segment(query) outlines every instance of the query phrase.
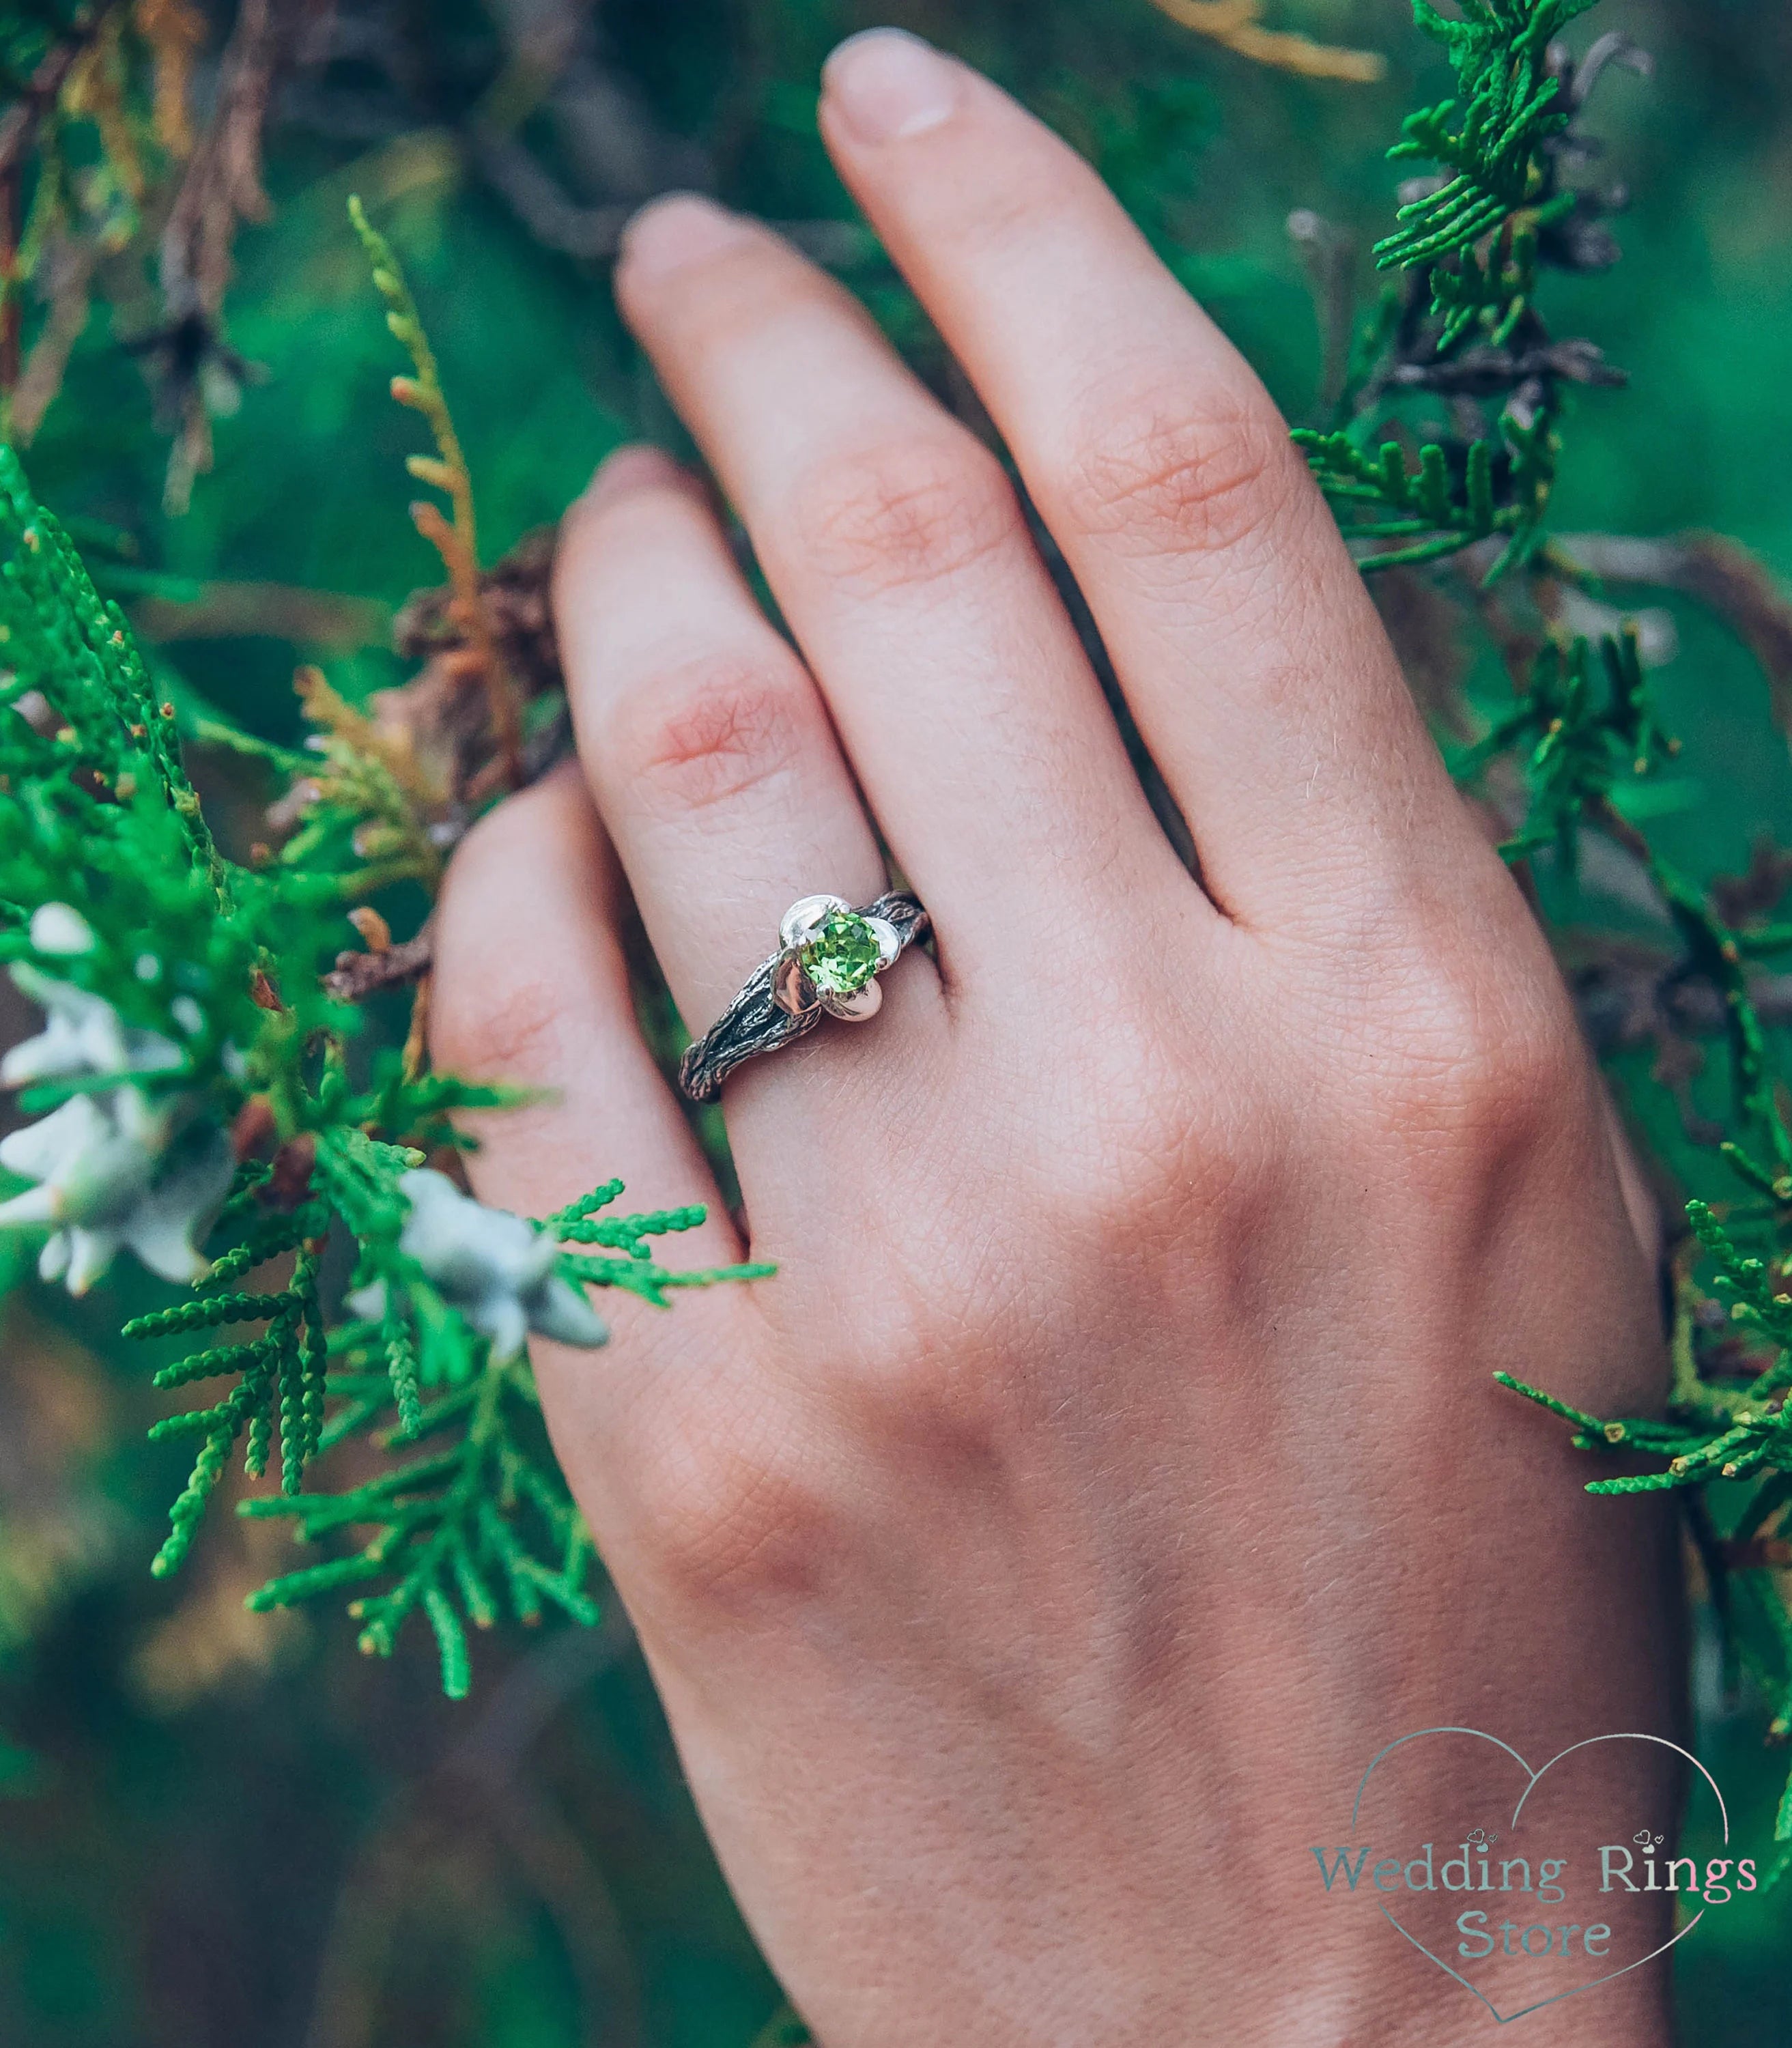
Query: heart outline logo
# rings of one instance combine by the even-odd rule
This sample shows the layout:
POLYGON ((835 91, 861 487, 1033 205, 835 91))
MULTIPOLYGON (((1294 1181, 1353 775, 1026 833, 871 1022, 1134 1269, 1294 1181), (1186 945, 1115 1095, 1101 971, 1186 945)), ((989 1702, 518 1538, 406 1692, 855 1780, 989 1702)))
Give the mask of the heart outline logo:
MULTIPOLYGON (((1624 1732, 1583 1739, 1558 1752, 1534 1771, 1524 1757, 1509 1744, 1482 1730, 1453 1725, 1422 1729, 1396 1739, 1376 1754, 1365 1770, 1351 1813, 1350 1833, 1356 1833, 1361 1802, 1375 1770, 1389 1755, 1407 1744, 1434 1735, 1466 1735, 1488 1742, 1511 1758, 1528 1778, 1507 1826, 1515 1828, 1533 1790, 1556 1764, 1578 1751, 1604 1742, 1638 1740, 1669 1748, 1693 1766, 1709 1786, 1716 1800, 1722 1823, 1724 1846, 1729 1845, 1730 1829, 1727 1807, 1717 1783, 1701 1762, 1681 1746, 1666 1738, 1639 1732, 1624 1732)), ((1496 2023, 1506 2024, 1553 2004, 1590 1991, 1635 1970, 1664 1953, 1693 1930, 1709 1909, 1705 1906, 1667 1941, 1634 1961, 1588 1981, 1535 2001, 1511 2013, 1502 2013, 1481 1990, 1429 1949, 1401 1922, 1384 1903, 1378 1908, 1396 1930, 1431 1962, 1466 1989, 1484 2006, 1496 2023)))

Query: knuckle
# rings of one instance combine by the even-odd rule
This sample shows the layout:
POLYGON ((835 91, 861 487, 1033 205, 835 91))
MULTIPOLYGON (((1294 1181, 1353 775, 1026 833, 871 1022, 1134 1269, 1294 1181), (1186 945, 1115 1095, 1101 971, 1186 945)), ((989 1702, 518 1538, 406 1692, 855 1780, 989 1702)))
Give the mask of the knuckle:
POLYGON ((1081 421, 1059 487, 1063 514, 1075 533, 1146 556, 1214 553, 1243 543, 1289 505, 1300 479, 1284 428, 1266 395, 1218 387, 1199 393, 1178 387, 1094 404, 1081 421))
POLYGON ((1112 1118, 1078 1153, 1077 1202, 1085 1239, 1107 1261, 1130 1259, 1142 1244, 1189 1244, 1210 1249, 1239 1216, 1255 1212, 1256 1192, 1270 1160, 1263 1124, 1218 1105, 1185 1103, 1140 1102, 1129 1116, 1112 1118))
POLYGON ((830 1553, 835 1518, 815 1488, 797 1476, 788 1460, 716 1432, 680 1431, 659 1436, 642 1453, 633 1477, 636 1533, 642 1555, 665 1594, 683 1608, 729 1613, 803 1600, 814 1591, 823 1559, 830 1553))
POLYGON ((1578 1106, 1585 1088, 1588 1064, 1566 1003, 1550 999, 1553 991, 1519 975, 1503 977, 1484 967, 1433 968, 1404 977, 1384 1015, 1393 1042, 1385 1056, 1376 1058, 1365 1100, 1383 1127, 1418 1150, 1465 1146, 1496 1154, 1535 1142, 1578 1106))
POLYGON ((625 694, 611 712, 599 741, 599 771, 626 787, 630 800, 673 813, 697 812, 793 773, 803 750, 806 682, 776 661, 704 655, 654 677, 652 688, 625 694))
POLYGON ((793 529, 806 565, 832 581, 872 593, 923 587, 968 568, 1013 541, 1021 531, 1018 506, 999 463, 967 436, 952 440, 937 434, 871 448, 846 460, 833 459, 805 479, 797 493, 793 529))
MULTIPOLYGON (((840 1371, 840 1384, 861 1429, 886 1448, 902 1443, 919 1448, 937 1469, 1003 1440, 1010 1414, 1013 1388, 998 1335, 1004 1320, 1002 1310, 1003 1276, 973 1261, 971 1269, 983 1298, 948 1330, 937 1315, 896 1319, 861 1347, 840 1371)), ((960 1294, 961 1301, 972 1294, 968 1286, 960 1294)))
POLYGON ((1238 1197, 1259 1165, 1254 1139, 1261 1122, 1236 1094, 1222 1100, 1204 1080, 1200 1061, 1173 1031, 1150 1024, 1156 1007, 1136 999, 1106 1006, 1099 1029, 1080 1034, 1057 1057, 1050 1150, 1037 1162, 1043 1193, 1061 1229, 1114 1251, 1139 1239, 1198 1228, 1200 1218, 1238 1197))

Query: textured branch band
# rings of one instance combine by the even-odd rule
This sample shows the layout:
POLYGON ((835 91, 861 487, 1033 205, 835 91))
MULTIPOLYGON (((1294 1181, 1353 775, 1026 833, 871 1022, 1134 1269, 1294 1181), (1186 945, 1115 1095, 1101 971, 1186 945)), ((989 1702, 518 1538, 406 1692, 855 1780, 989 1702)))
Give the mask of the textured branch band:
MULTIPOLYGON (((837 898, 807 898, 785 914, 780 949, 761 964, 709 1031, 687 1049, 679 1065, 678 1083, 688 1100, 700 1104, 713 1100, 727 1075, 746 1061, 792 1042, 814 1029, 827 1014, 856 1021, 874 1014, 877 990, 872 979, 930 929, 929 915, 913 893, 896 890, 855 911, 837 898), (827 965, 823 965, 818 987, 805 958, 815 954, 826 920, 867 928, 878 951, 856 969, 848 964, 838 987, 830 987, 827 965), (800 915, 811 906, 824 906, 811 910, 806 924, 800 915)), ((849 952, 855 934, 844 933, 849 952)))

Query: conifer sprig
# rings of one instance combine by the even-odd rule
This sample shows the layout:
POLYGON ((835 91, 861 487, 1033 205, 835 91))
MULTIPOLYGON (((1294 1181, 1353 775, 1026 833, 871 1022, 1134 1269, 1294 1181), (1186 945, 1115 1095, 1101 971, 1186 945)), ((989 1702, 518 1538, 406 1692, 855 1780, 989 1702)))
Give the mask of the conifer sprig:
POLYGON ((393 398, 425 416, 437 445, 436 456, 412 456, 406 460, 410 475, 448 495, 453 513, 450 522, 431 501, 419 501, 410 507, 413 523, 440 553, 454 592, 453 609, 478 665, 487 702, 496 757, 505 787, 516 787, 522 775, 521 721, 510 678, 506 675, 485 609, 479 580, 479 552, 471 479, 443 389, 436 359, 405 274, 390 246, 370 224, 359 196, 348 200, 350 219, 370 260, 374 284, 386 303, 388 328, 412 359, 415 375, 391 380, 393 398))
MULTIPOLYGON (((243 1502, 242 1514, 293 1519, 300 1540, 321 1542, 350 1528, 374 1530, 357 1551, 279 1577, 252 1598, 258 1611, 376 1582, 383 1590, 359 1592, 351 1610, 363 1623, 363 1648, 390 1655, 405 1619, 421 1609, 436 1635, 445 1691, 460 1697, 469 1684, 464 1621, 488 1629, 504 1610, 526 1625, 540 1621, 545 1603, 584 1623, 599 1618, 589 1585, 596 1562, 588 1536, 548 1445, 528 1365, 491 1339, 467 1345, 464 1326, 402 1242, 403 1209, 392 1200, 398 1176, 382 1183, 382 1160, 369 1149, 346 1169, 363 1177, 345 1212, 361 1216, 364 1255, 387 1290, 374 1313, 342 1325, 328 1337, 325 1389, 338 1406, 320 1433, 326 1449, 348 1434, 374 1432, 398 1461, 387 1472, 339 1493, 297 1493, 243 1502)), ((651 1239, 701 1223, 700 1208, 598 1219, 623 1190, 612 1181, 538 1226, 546 1240, 610 1247, 556 1260, 557 1274, 576 1286, 620 1287, 664 1307, 672 1288, 768 1274, 762 1264, 699 1272, 667 1270, 651 1259, 651 1239)))
MULTIPOLYGON (((1772 1704, 1771 1736, 1792 1736, 1792 1620, 1778 1573, 1792 1561, 1785 1530, 1792 1494, 1792 1142, 1779 1045, 1762 1018, 1756 971, 1792 941, 1775 900, 1749 915, 1665 856, 1650 833, 1650 819, 1674 801, 1661 776, 1678 749, 1659 724, 1634 628, 1585 638, 1561 628, 1567 600, 1598 601, 1600 588, 1546 533, 1566 385, 1620 382, 1590 343, 1552 341, 1537 301, 1545 268, 1600 269, 1618 254, 1598 222, 1610 201, 1564 182, 1564 169, 1593 154, 1574 127, 1592 81, 1612 60, 1647 66, 1621 36, 1601 37, 1577 64, 1554 37, 1591 0, 1464 0, 1460 20, 1414 0, 1419 25, 1442 41, 1458 76, 1456 97, 1408 117, 1393 158, 1432 160, 1445 173, 1409 194, 1377 259, 1398 271, 1356 347, 1337 425, 1296 434, 1368 571, 1421 565, 1478 548, 1480 591, 1503 580, 1522 586, 1518 625, 1505 596, 1478 596, 1519 681, 1515 703, 1449 757, 1457 779, 1517 813, 1503 854, 1572 878, 1587 833, 1602 838, 1653 894, 1658 922, 1678 944, 1660 986, 1704 991, 1728 1053, 1732 1200, 1687 1204, 1688 1235, 1673 1255, 1672 1383, 1663 1414, 1601 1417, 1503 1370, 1498 1383, 1568 1424, 1577 1448, 1643 1467, 1592 1480, 1596 1495, 1670 1492, 1685 1505, 1732 1656, 1761 1678, 1772 1704), (1413 460, 1412 407, 1438 399, 1452 409, 1449 427, 1423 436, 1413 460), (1741 1507, 1705 1505, 1704 1490, 1716 1481, 1748 1488, 1741 1507)), ((1792 1872, 1792 1779, 1775 1829, 1782 1848, 1769 1881, 1792 1872)))
POLYGON ((1398 231, 1375 245, 1378 265, 1402 273, 1386 294, 1344 395, 1344 423, 1295 433, 1322 488, 1342 513, 1347 535, 1369 545, 1360 565, 1369 572, 1427 562, 1493 541, 1484 579, 1490 586, 1524 564, 1542 540, 1558 467, 1564 385, 1621 382, 1591 343, 1552 342, 1536 303, 1539 265, 1594 269, 1616 257, 1609 238, 1590 231, 1606 200, 1565 180, 1565 166, 1580 159, 1569 130, 1600 64, 1581 81, 1557 33, 1594 0, 1467 0, 1460 20, 1414 0, 1418 25, 1442 41, 1458 79, 1456 96, 1408 115, 1391 159, 1433 161, 1445 175, 1425 179, 1399 210, 1398 231), (1410 461, 1410 428, 1391 406, 1426 395, 1448 401, 1453 414, 1448 431, 1426 434, 1410 461), (1462 424, 1472 412, 1481 416, 1478 432, 1462 424))
POLYGON ((1457 78, 1457 96, 1407 114, 1391 160, 1432 160, 1452 174, 1399 208, 1397 231, 1376 244, 1376 260, 1384 268, 1430 265, 1511 224, 1528 205, 1534 215, 1516 231, 1533 234, 1573 204, 1573 195, 1546 191, 1545 145, 1569 125, 1561 76, 1549 67, 1550 45, 1569 21, 1594 4, 1594 0, 1464 0, 1460 17, 1445 17, 1427 0, 1414 0, 1420 28, 1442 42, 1457 78))
MULTIPOLYGON (((373 1527, 358 1549, 281 1577, 251 1602, 263 1608, 355 1584, 364 1649, 389 1654, 412 1615, 425 1616, 440 1648, 445 1689, 459 1697, 471 1682, 467 1628, 556 1611, 592 1621, 592 1548, 541 1429, 522 1345, 530 1331, 590 1347, 607 1340, 592 1295, 619 1288, 663 1307, 677 1288, 758 1276, 763 1266, 676 1273, 654 1261, 650 1241, 701 1221, 698 1208, 615 1217, 614 1181, 540 1225, 482 1208, 429 1160, 453 1162, 456 1112, 529 1098, 428 1070, 420 1038, 350 1061, 369 1017, 327 987, 354 906, 357 929, 389 943, 387 923, 364 899, 397 882, 433 886, 443 865, 431 818, 470 793, 431 787, 412 749, 308 671, 299 689, 317 745, 298 754, 265 746, 208 711, 190 720, 204 740, 259 756, 289 780, 284 846, 242 866, 215 844, 183 762, 174 705, 157 698, 121 613, 101 601, 60 527, 34 502, 11 451, 0 449, 0 959, 45 1018, 0 1070, 36 1123, 0 1140, 0 1162, 19 1189, 0 1205, 0 1226, 33 1235, 44 1275, 83 1292, 127 1250, 188 1292, 125 1326, 134 1340, 189 1339, 153 1375, 162 1390, 206 1389, 200 1402, 161 1419, 151 1437, 197 1445, 153 1570, 165 1576, 183 1563, 231 1458, 279 1491, 244 1503, 247 1512, 289 1515, 308 1542, 373 1527), (356 1477, 336 1491, 310 1491, 313 1461, 355 1441, 363 1446, 356 1477), (331 1237, 349 1244, 353 1271, 346 1305, 324 1279, 331 1237)), ((388 254, 380 281, 419 372, 411 394, 436 426, 442 464, 423 472, 456 501, 456 542, 472 564, 470 497, 429 345, 388 254)))

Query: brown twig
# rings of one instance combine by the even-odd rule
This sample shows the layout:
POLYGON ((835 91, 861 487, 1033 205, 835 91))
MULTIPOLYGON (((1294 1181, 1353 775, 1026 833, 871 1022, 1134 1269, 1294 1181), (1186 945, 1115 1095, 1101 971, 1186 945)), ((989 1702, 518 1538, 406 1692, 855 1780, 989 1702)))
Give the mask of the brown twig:
MULTIPOLYGON (((587 206, 575 201, 529 149, 514 136, 477 126, 469 132, 467 146, 471 163, 540 246, 581 262, 607 262, 616 257, 625 227, 643 201, 638 198, 587 206)), ((874 236, 858 223, 814 219, 770 222, 767 223, 823 268, 844 268, 864 262, 877 249, 874 236)))
POLYGON ((84 10, 41 59, 23 91, 0 118, 0 393, 10 394, 19 381, 21 369, 21 314, 14 268, 17 258, 19 185, 24 165, 44 121, 56 105, 75 68, 124 2, 107 0, 105 4, 84 10))
POLYGON ((161 283, 170 320, 198 312, 215 318, 229 281, 235 231, 240 220, 266 219, 270 208, 261 179, 261 139, 281 39, 275 0, 245 0, 221 60, 216 105, 210 123, 176 196, 162 238, 161 283))
MULTIPOLYGON (((558 529, 543 526, 527 533, 510 551, 480 575, 481 606, 507 671, 527 700, 564 686, 551 610, 550 588, 558 529)), ((454 591, 438 586, 413 592, 392 623, 393 649, 405 661, 423 664, 465 650, 466 640, 453 609, 454 591)))
POLYGON ((190 599, 151 595, 132 608, 132 624, 142 638, 159 643, 216 638, 266 637, 301 643, 353 648, 375 645, 386 639, 392 615, 378 600, 277 584, 219 581, 200 584, 190 599))
POLYGON ((412 983, 429 972, 432 961, 432 935, 427 924, 413 938, 378 951, 345 950, 338 955, 333 970, 322 979, 325 991, 335 1000, 359 1003, 382 991, 412 983))
POLYGON ((241 222, 265 220, 271 209, 262 183, 262 138, 286 30, 279 0, 244 0, 221 59, 214 113, 173 200, 161 241, 161 328, 134 346, 157 364, 163 382, 162 403, 177 425, 166 494, 172 509, 184 509, 194 477, 211 466, 211 444, 206 381, 217 372, 240 382, 248 367, 224 345, 219 323, 231 275, 235 233, 241 222))
POLYGON ((1260 25, 1263 0, 1153 0, 1153 4, 1173 21, 1249 60, 1301 76, 1363 83, 1377 82, 1385 75, 1386 60, 1380 54, 1322 45, 1300 34, 1267 30, 1260 25))
POLYGON ((185 160, 196 145, 189 108, 193 63, 207 38, 206 19, 190 0, 137 0, 133 15, 134 26, 153 52, 153 125, 158 143, 173 157, 185 160))
POLYGON ((405 1083, 413 1082, 422 1073, 428 1058, 429 1019, 432 989, 432 972, 427 965, 417 980, 408 1029, 401 1057, 401 1072, 405 1083))
MULTIPOLYGON (((97 240, 58 238, 50 258, 49 311, 15 378, 10 384, 9 430, 14 446, 21 449, 29 447, 45 416, 61 388, 69 359, 87 324, 91 312, 92 280, 106 253, 97 240)), ((16 306, 9 305, 9 317, 16 313, 16 306)))
POLYGON ((0 181, 15 179, 33 144, 41 122, 55 103, 72 68, 124 0, 107 0, 107 3, 79 14, 64 37, 52 45, 41 60, 23 92, 0 118, 0 181))
POLYGON ((1563 535, 1554 547, 1573 566, 1600 581, 1654 585, 1682 592, 1723 619, 1751 651, 1769 683, 1775 717, 1783 730, 1792 731, 1792 597, 1778 586, 1763 563, 1739 543, 1717 534, 1695 531, 1656 539, 1600 533, 1563 535))
POLYGON ((456 492, 456 518, 452 523, 432 501, 419 501, 411 505, 411 516, 419 532, 436 548, 448 571, 455 594, 450 612, 475 658, 484 688, 500 775, 506 785, 514 789, 522 782, 521 727, 515 696, 500 658, 483 599, 481 577, 474 550, 472 517, 470 495, 463 510, 459 491, 456 492))
POLYGON ((513 789, 523 780, 521 717, 511 681, 505 669, 484 603, 471 479, 427 333, 395 253, 370 221, 358 196, 350 196, 350 219, 371 263, 374 284, 387 306, 387 327, 411 358, 415 374, 394 378, 390 386, 394 401, 421 413, 429 422, 438 451, 434 456, 413 455, 405 465, 413 476, 447 495, 452 508, 452 521, 433 501, 416 501, 409 510, 417 530, 436 548, 446 568, 452 592, 448 608, 467 651, 466 670, 476 674, 483 686, 498 782, 513 789))

